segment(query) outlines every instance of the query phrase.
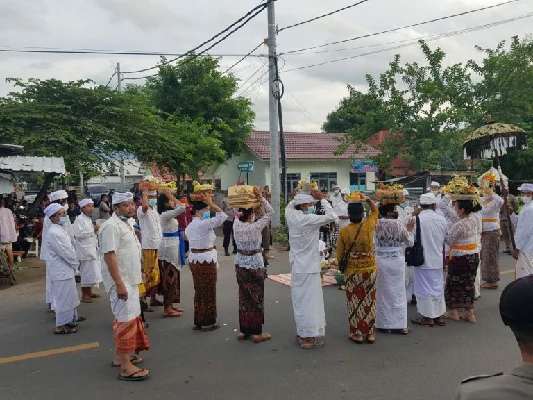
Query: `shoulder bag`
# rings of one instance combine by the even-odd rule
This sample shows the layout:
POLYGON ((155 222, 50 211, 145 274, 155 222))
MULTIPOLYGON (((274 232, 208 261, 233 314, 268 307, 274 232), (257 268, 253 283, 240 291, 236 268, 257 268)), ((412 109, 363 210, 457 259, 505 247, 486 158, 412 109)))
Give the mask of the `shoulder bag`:
POLYGON ((405 251, 405 260, 408 266, 418 267, 424 264, 425 260, 424 259, 424 254, 423 247, 421 241, 421 231, 420 220, 418 216, 416 216, 416 231, 414 245, 411 247, 407 247, 405 251))
POLYGON ((353 241, 350 246, 349 250, 344 254, 342 258, 339 262, 339 269, 341 273, 344 273, 348 265, 348 260, 361 230, 363 223, 364 222, 361 222, 353 241))

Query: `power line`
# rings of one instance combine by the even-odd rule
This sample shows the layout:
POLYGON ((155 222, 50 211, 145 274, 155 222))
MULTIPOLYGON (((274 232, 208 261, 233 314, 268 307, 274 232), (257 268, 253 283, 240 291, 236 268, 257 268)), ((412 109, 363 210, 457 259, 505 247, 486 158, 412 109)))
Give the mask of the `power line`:
POLYGON ((223 72, 223 74, 225 74, 229 72, 232 69, 243 61, 248 57, 250 56, 264 44, 264 42, 260 42, 260 43, 244 56, 239 60, 223 72))
MULTIPOLYGON (((479 26, 451 32, 439 34, 426 40, 428 41, 432 41, 463 34, 477 31, 501 25, 523 19, 528 18, 533 16, 533 12, 520 16, 479 26)), ((338 62, 361 57, 407 47, 415 45, 419 42, 420 39, 412 39, 413 42, 401 45, 355 55, 327 61, 323 62, 300 67, 293 68, 286 71, 286 72, 290 72, 324 65, 338 62)))
POLYGON ((335 14, 357 6, 367 2, 371 0, 362 0, 360 1, 355 3, 348 6, 343 7, 334 11, 312 18, 308 20, 284 27, 278 30, 278 34, 279 33, 285 30, 289 29, 309 23, 335 14))
POLYGON ((380 32, 363 35, 352 38, 310 47, 294 50, 289 51, 280 54, 290 54, 310 50, 321 48, 337 44, 345 43, 361 39, 380 35, 390 33, 409 28, 425 25, 436 22, 449 19, 474 13, 498 7, 512 3, 517 2, 521 0, 507 0, 507 1, 496 4, 454 14, 429 20, 412 24, 406 26, 385 30, 380 32))
POLYGON ((123 72, 127 74, 134 73, 139 73, 148 71, 153 69, 158 68, 162 65, 166 65, 175 61, 188 55, 193 55, 195 51, 199 49, 205 45, 211 42, 223 34, 229 31, 231 31, 221 39, 207 49, 201 52, 200 54, 204 53, 218 44, 237 31, 245 25, 252 19, 264 10, 272 0, 268 0, 255 7, 249 11, 243 16, 223 30, 194 48, 182 55, 170 60, 162 62, 162 63, 152 67, 130 72, 123 72), (238 27, 232 30, 236 25, 238 27))
POLYGON ((289 92, 285 92, 295 101, 294 103, 289 97, 289 100, 295 107, 297 109, 312 122, 312 123, 320 126, 321 125, 305 107, 293 94, 289 92))
POLYGON ((114 72, 105 86, 106 87, 108 87, 111 82, 113 78, 116 74, 117 73, 115 69, 115 72, 114 72))

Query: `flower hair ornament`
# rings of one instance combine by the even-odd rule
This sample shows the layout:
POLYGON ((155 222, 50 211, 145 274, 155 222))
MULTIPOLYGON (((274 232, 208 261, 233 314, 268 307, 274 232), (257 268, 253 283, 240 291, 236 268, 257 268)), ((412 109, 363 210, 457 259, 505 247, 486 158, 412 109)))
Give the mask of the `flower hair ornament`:
POLYGON ((239 211, 240 212, 236 212, 235 216, 240 219, 240 218, 244 217, 244 213, 239 211))

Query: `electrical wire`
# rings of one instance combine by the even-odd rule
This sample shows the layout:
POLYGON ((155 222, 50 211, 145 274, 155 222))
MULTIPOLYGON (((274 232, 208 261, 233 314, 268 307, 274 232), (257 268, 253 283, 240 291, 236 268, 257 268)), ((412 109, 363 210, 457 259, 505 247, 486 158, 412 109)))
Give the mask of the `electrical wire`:
MULTIPOLYGON (((434 37, 427 39, 427 41, 432 41, 477 31, 490 28, 512 22, 523 19, 528 18, 533 16, 533 12, 520 16, 479 26, 451 32, 439 34, 434 37)), ((293 68, 286 71, 286 72, 290 72, 324 65, 338 62, 361 57, 393 50, 412 46, 418 44, 420 39, 412 39, 413 42, 378 50, 368 52, 346 57, 336 59, 323 62, 300 67, 293 68)))
POLYGON ((114 76, 116 76, 117 73, 116 70, 115 70, 111 77, 110 76, 109 80, 105 86, 106 87, 108 87, 112 80, 114 76))
POLYGON ((223 72, 223 74, 226 74, 227 73, 236 66, 240 64, 242 62, 248 57, 250 56, 264 44, 264 42, 261 42, 255 47, 239 60, 223 72))
POLYGON ((188 55, 193 55, 195 51, 206 45, 225 33, 229 31, 229 33, 216 42, 211 46, 205 50, 203 50, 200 54, 204 53, 215 46, 240 29, 264 10, 272 0, 268 0, 255 7, 225 29, 184 54, 170 60, 165 61, 152 67, 141 69, 142 70, 123 72, 126 74, 146 72, 158 68, 162 65, 166 65, 184 57, 188 55), (237 28, 233 27, 237 26, 237 28))
POLYGON ((321 126, 321 125, 305 107, 293 94, 289 92, 285 92, 295 101, 293 101, 289 98, 288 100, 292 103, 297 110, 298 110, 305 116, 314 124, 321 126))
MULTIPOLYGON (((53 49, 31 50, 31 48, 21 48, 17 49, 7 48, 0 48, 0 52, 25 53, 39 53, 62 54, 80 54, 103 55, 118 55, 141 56, 175 56, 184 57, 190 53, 176 53, 154 52, 132 51, 95 50, 73 49, 74 50, 57 49, 53 49)), ((203 56, 220 57, 241 57, 245 56, 260 57, 265 57, 260 55, 226 54, 212 54, 203 56)), ((134 72, 123 72, 128 74, 134 72)))
POLYGON ((284 27, 278 30, 278 33, 282 32, 282 31, 303 25, 335 14, 349 9, 370 1, 371 0, 362 0, 360 1, 355 3, 348 6, 343 7, 334 11, 306 20, 295 24, 284 27))
POLYGON ((389 29, 374 33, 363 35, 348 39, 337 41, 315 46, 294 50, 288 51, 280 54, 289 54, 311 50, 322 48, 337 44, 345 43, 361 39, 380 35, 390 33, 409 28, 425 25, 436 22, 449 19, 474 13, 498 7, 517 2, 522 0, 507 0, 507 1, 496 4, 454 14, 429 20, 408 25, 396 28, 389 29))

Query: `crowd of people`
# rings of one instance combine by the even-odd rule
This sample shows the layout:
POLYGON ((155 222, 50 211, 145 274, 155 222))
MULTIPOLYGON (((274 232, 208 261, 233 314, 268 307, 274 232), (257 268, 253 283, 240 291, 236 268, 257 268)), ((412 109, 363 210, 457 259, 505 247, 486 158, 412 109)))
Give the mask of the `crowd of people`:
MULTIPOLYGON (((141 184, 140 200, 136 202, 132 193, 114 193, 109 206, 102 211, 110 217, 95 219, 95 205, 91 199, 82 199, 75 204, 81 213, 72 219, 69 214, 68 193, 63 190, 52 192, 43 205, 41 258, 46 262, 46 301, 55 313, 55 334, 75 334, 84 318, 77 311, 80 302, 91 303, 102 296, 97 289, 102 283, 109 300, 114 318, 113 327, 116 354, 111 364, 121 369, 120 379, 134 381, 147 379, 151 372, 138 366, 143 361, 139 353, 150 348, 145 313, 161 305, 163 318, 183 317, 180 306, 180 271, 188 260, 194 286, 193 330, 203 332, 218 330, 216 292, 218 269, 215 228, 223 228, 225 256, 232 243, 239 294, 238 310, 239 324, 238 340, 252 339, 256 344, 269 340, 272 336, 264 331, 264 284, 267 260, 265 248, 270 241, 268 229, 274 212, 270 204, 268 189, 253 188, 261 207, 233 210, 226 199, 218 207, 209 193, 199 193, 191 202, 185 194, 176 197, 168 189, 159 192, 141 184), (81 275, 81 300, 76 289, 75 275, 81 275)), ((350 200, 349 191, 334 187, 330 199, 324 192, 298 190, 285 211, 290 243, 291 294, 298 343, 303 350, 324 346, 326 319, 320 272, 322 260, 335 248, 337 260, 346 260, 343 269, 347 306, 349 339, 356 343, 376 343, 376 329, 386 333, 410 334, 406 305, 415 298, 419 316, 410 322, 423 327, 446 326, 447 320, 475 323, 474 305, 481 288, 495 290, 499 282, 500 211, 504 201, 494 190, 494 181, 482 183, 483 193, 479 204, 472 200, 454 199, 441 193, 436 182, 432 183, 431 190, 419 197, 416 211, 408 202, 380 204, 363 195, 356 201, 350 200), (422 243, 424 260, 421 265, 412 268, 406 264, 405 250, 417 241, 422 243), (324 236, 326 225, 334 240, 324 236)), ((533 275, 533 204, 533 183, 520 187, 523 206, 517 218, 511 218, 510 230, 515 227, 516 246, 512 254, 517 259, 516 278, 533 275)), ((14 234, 0 200, 0 232, 3 250, 9 251, 14 234)), ((98 217, 102 216, 101 198, 98 217)))

